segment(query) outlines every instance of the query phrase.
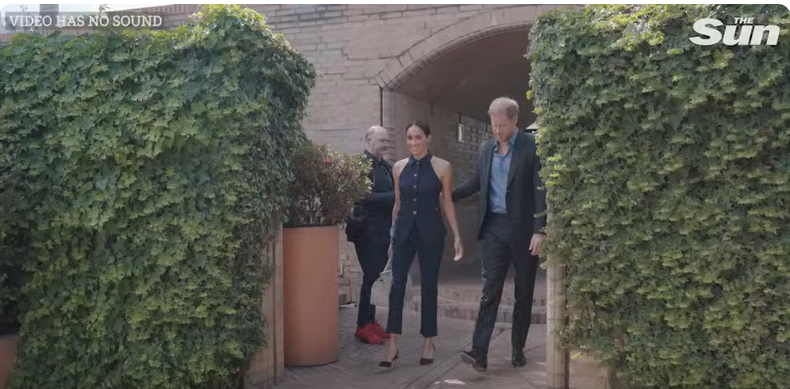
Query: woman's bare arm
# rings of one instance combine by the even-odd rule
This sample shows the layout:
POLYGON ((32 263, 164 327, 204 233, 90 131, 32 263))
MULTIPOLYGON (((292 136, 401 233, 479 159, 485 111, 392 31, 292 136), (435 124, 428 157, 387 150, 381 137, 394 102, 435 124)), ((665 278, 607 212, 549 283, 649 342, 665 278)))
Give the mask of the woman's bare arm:
POLYGON ((453 181, 453 173, 451 164, 447 162, 440 175, 440 180, 442 184, 441 201, 442 207, 444 211, 450 228, 454 236, 455 241, 460 241, 460 236, 457 219, 454 206, 452 193, 453 181))

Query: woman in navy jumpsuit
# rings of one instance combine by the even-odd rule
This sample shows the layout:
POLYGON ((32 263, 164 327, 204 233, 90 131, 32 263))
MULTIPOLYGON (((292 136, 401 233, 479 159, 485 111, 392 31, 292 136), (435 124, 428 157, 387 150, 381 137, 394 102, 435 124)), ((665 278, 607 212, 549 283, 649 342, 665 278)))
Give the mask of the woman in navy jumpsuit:
POLYGON ((455 260, 461 260, 462 248, 452 196, 452 168, 449 162, 432 156, 429 151, 430 128, 426 123, 416 122, 406 126, 407 143, 411 156, 396 163, 392 170, 395 184, 395 204, 393 210, 392 244, 391 249, 392 284, 389 297, 389 310, 386 331, 392 335, 389 340, 386 358, 379 365, 383 367, 391 367, 398 356, 397 338, 402 332, 402 315, 407 277, 414 255, 418 254, 421 276, 421 334, 425 339, 420 363, 424 365, 432 363, 435 350, 433 339, 438 334, 437 323, 438 276, 444 249, 446 230, 442 215, 443 209, 454 238, 455 260))

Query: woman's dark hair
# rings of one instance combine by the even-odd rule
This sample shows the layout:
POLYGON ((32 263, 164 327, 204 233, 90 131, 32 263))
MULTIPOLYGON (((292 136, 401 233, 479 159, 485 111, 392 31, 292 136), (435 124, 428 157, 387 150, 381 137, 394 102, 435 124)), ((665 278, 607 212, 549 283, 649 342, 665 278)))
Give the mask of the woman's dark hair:
POLYGON ((429 125, 428 124, 421 121, 415 121, 410 123, 405 127, 405 131, 408 131, 408 129, 414 126, 420 128, 427 138, 431 134, 429 125))

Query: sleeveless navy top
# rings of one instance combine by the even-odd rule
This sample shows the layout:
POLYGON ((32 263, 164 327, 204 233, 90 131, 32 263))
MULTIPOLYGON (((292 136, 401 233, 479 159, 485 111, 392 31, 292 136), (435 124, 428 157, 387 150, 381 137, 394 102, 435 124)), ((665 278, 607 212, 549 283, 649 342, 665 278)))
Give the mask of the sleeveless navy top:
POLYGON ((431 161, 432 156, 429 152, 424 158, 418 160, 411 156, 407 164, 403 169, 399 178, 400 205, 393 236, 393 242, 405 242, 414 228, 423 242, 436 242, 443 245, 446 231, 440 208, 440 194, 442 190, 442 185, 433 168, 431 161))

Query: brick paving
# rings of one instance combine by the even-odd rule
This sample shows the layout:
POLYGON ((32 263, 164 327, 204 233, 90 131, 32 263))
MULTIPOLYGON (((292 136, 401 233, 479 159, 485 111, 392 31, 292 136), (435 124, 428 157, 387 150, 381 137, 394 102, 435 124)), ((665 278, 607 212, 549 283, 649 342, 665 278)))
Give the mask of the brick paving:
MULTIPOLYGON (((419 332, 419 315, 404 310, 404 334, 400 340, 400 356, 393 369, 383 369, 376 365, 384 357, 385 345, 365 345, 353 338, 356 316, 356 308, 340 308, 340 357, 338 362, 322 366, 302 368, 286 368, 286 378, 275 389, 433 389, 456 388, 490 388, 507 389, 511 388, 538 389, 545 387, 545 345, 546 325, 533 325, 527 344, 528 365, 520 369, 513 368, 510 364, 509 327, 503 324, 496 329, 490 352, 489 371, 483 374, 477 373, 460 362, 459 351, 469 348, 474 321, 439 317, 439 336, 435 341, 437 347, 434 364, 429 366, 419 366, 422 342, 419 332)), ((378 319, 383 322, 387 311, 379 309, 378 319)))

